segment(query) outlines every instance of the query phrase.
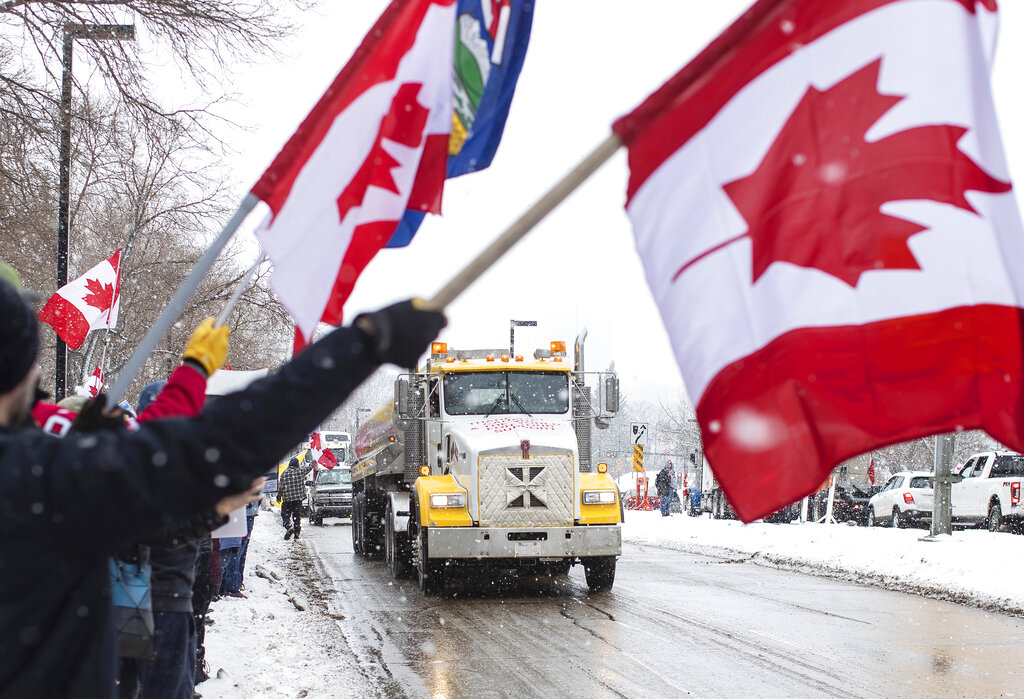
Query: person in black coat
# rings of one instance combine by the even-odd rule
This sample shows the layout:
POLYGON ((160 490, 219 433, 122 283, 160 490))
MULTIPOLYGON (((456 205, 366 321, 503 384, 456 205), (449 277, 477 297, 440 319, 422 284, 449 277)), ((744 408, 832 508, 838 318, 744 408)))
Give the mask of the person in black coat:
POLYGON ((170 522, 200 514, 214 507, 225 516, 224 501, 248 501, 255 480, 317 426, 383 361, 411 367, 445 323, 443 314, 418 309, 414 302, 404 302, 356 319, 352 327, 339 328, 305 350, 276 373, 216 402, 194 418, 168 418, 145 423, 135 432, 108 430, 53 439, 30 424, 29 417, 39 384, 37 321, 33 312, 13 287, 0 280, 0 542, 0 697, 115 697, 116 647, 110 616, 108 557, 124 545, 158 533, 170 522))
POLYGON ((655 483, 657 493, 660 499, 660 510, 663 517, 669 516, 671 504, 675 496, 675 477, 672 462, 668 461, 664 467, 659 472, 656 478, 655 483))

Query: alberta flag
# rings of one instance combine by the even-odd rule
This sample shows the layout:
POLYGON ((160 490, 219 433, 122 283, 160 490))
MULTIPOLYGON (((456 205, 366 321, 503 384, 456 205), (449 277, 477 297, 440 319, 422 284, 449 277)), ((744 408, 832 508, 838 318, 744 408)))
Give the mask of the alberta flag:
POLYGON ((271 287, 296 321, 298 339, 309 340, 319 322, 338 326, 357 279, 378 251, 393 241, 410 240, 415 229, 411 223, 398 239, 394 236, 409 211, 440 214, 445 177, 485 167, 494 154, 522 59, 524 17, 531 16, 532 6, 507 1, 394 0, 251 192, 272 210, 256 234, 275 267, 271 287))
MULTIPOLYGON (((453 80, 453 104, 452 128, 448 143, 447 177, 451 178, 485 169, 490 165, 500 142, 530 38, 534 4, 532 0, 459 0, 457 10, 453 80)), ((410 243, 424 218, 424 212, 409 208, 386 247, 405 247, 410 243)))

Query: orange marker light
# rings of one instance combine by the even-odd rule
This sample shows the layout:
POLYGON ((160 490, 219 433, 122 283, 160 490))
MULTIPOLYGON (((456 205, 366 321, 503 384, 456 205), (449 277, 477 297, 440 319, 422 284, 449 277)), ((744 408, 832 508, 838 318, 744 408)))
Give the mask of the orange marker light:
POLYGON ((552 353, 557 352, 566 352, 566 346, 564 341, 552 341, 550 344, 550 350, 552 353))
POLYGON ((523 355, 517 355, 516 357, 516 361, 519 362, 525 361, 523 355))
POLYGON ((451 357, 449 357, 446 359, 446 363, 453 363, 455 362, 455 358, 451 357))
POLYGON ((486 361, 489 362, 493 362, 495 359, 494 355, 487 355, 486 357, 486 361))
POLYGON ((502 354, 501 359, 503 362, 508 362, 510 359, 509 355, 503 355, 502 354))
POLYGON ((419 468, 419 474, 422 476, 429 476, 430 474, 430 467, 425 465, 419 468))
POLYGON ((608 469, 608 465, 605 463, 599 463, 598 466, 598 473, 607 473, 608 469))
POLYGON ((431 354, 446 354, 448 350, 447 348, 447 344, 442 342, 433 342, 431 346, 431 354))

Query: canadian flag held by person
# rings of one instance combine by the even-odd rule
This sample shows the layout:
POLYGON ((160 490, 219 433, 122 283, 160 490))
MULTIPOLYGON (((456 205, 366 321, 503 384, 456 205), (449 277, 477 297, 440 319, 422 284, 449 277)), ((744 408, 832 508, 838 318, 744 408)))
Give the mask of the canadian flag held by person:
POLYGON ((749 522, 814 491, 838 462, 895 442, 948 431, 980 428, 1016 450, 1024 449, 1024 325, 1024 232, 1010 183, 989 86, 997 23, 995 0, 761 0, 672 80, 613 126, 629 150, 628 208, 638 248, 701 425, 705 453, 736 513, 749 522))
POLYGON ((98 365, 85 384, 85 394, 89 397, 96 397, 102 390, 104 386, 104 375, 100 367, 98 365))
POLYGON ((322 440, 320 432, 312 432, 310 440, 310 446, 311 456, 314 462, 319 466, 332 470, 339 461, 331 449, 327 448, 322 445, 322 440))
POLYGON ((117 324, 120 298, 120 249, 111 256, 96 265, 81 276, 58 290, 46 303, 38 315, 40 321, 51 325, 72 350, 79 348, 90 331, 103 328, 115 328, 117 324))
POLYGON ((355 54, 252 190, 272 211, 256 232, 262 247, 275 265, 271 285, 296 322, 297 334, 308 343, 319 321, 339 325, 343 306, 363 269, 389 241, 407 209, 439 214, 446 171, 453 108, 452 81, 456 0, 397 0, 388 7, 355 54))

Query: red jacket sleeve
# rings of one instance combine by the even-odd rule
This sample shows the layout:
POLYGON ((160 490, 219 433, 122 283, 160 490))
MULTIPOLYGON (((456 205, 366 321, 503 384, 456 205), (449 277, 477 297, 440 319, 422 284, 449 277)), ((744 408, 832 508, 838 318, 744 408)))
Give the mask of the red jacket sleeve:
POLYGON ((156 419, 170 417, 192 417, 199 413, 205 401, 206 380, 198 370, 183 364, 174 371, 157 397, 137 418, 140 423, 156 419))

